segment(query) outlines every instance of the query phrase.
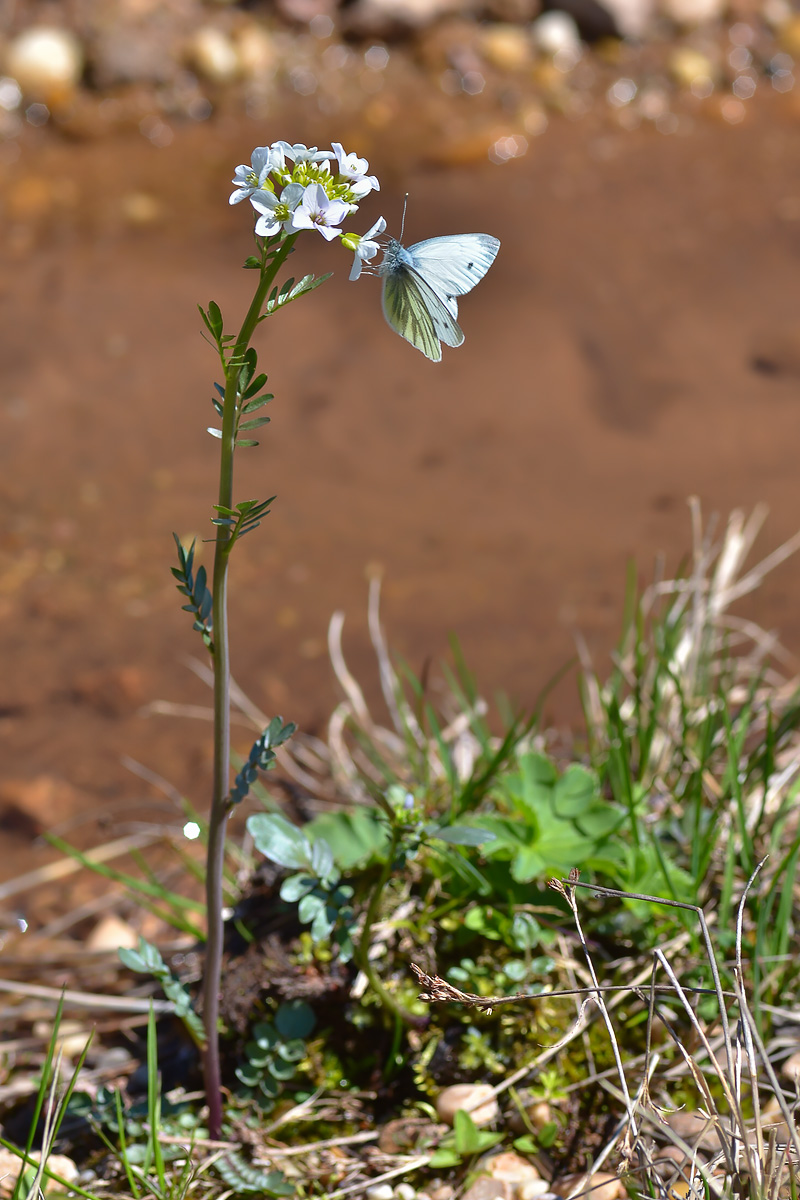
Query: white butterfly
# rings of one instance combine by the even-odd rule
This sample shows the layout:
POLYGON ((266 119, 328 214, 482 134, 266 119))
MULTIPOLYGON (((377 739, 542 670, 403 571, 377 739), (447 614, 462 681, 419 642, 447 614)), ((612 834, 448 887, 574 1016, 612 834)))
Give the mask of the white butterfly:
POLYGON ((457 297, 470 291, 484 276, 496 257, 500 244, 499 240, 487 234, 461 234, 431 238, 407 248, 391 237, 377 273, 383 278, 382 301, 384 315, 390 326, 432 361, 441 361, 441 343, 454 347, 460 346, 465 339, 456 319, 458 314, 457 297))

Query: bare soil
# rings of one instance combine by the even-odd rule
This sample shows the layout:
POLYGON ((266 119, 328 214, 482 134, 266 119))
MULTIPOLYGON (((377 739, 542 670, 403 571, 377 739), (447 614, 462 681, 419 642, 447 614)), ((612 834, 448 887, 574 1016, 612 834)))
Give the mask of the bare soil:
MULTIPOLYGON (((386 327, 375 279, 348 283, 349 256, 308 237, 293 272, 336 270, 334 278, 265 331, 259 348, 276 397, 261 446, 240 456, 238 498, 277 496, 273 512, 237 553, 232 578, 233 668, 239 683, 260 706, 321 734, 337 697, 326 653, 326 627, 334 609, 346 611, 345 647, 352 670, 375 698, 377 679, 366 629, 367 575, 383 570, 383 617, 392 647, 416 672, 445 655, 454 630, 486 696, 502 691, 526 707, 572 654, 578 629, 602 663, 620 630, 627 562, 634 557, 645 580, 661 550, 672 568, 691 545, 686 497, 697 494, 707 514, 768 503, 765 553, 800 527, 797 456, 800 427, 800 141, 796 105, 764 99, 737 128, 707 118, 686 136, 612 128, 601 115, 555 120, 522 160, 436 169, 394 147, 392 129, 362 140, 385 189, 361 215, 364 229, 382 211, 396 233, 405 190, 410 193, 405 241, 456 231, 486 230, 503 242, 495 268, 461 307, 467 343, 434 367, 386 327)), ((68 831, 84 844, 131 826, 156 796, 121 761, 127 755, 163 776, 203 808, 209 791, 210 735, 205 720, 146 714, 154 699, 208 707, 209 691, 186 664, 203 653, 168 572, 175 559, 171 533, 209 537, 217 444, 207 435, 215 358, 201 338, 196 304, 215 298, 233 327, 249 302, 250 210, 227 206, 228 179, 256 144, 275 139, 358 142, 358 134, 318 122, 312 131, 276 117, 275 125, 225 118, 180 131, 171 145, 157 150, 138 135, 71 144, 44 130, 31 130, 0 166, 0 487, 5 515, 0 540, 1 686, 0 875, 9 878, 53 854, 30 836, 84 812, 108 827, 68 831)), ((789 560, 742 610, 800 648, 800 561, 789 560)), ((547 699, 547 720, 575 727, 580 715, 574 673, 547 699)))

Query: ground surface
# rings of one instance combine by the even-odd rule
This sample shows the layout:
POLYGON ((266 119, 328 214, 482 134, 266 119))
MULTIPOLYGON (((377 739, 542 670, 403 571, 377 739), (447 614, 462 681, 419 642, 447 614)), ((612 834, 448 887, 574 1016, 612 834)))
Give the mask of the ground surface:
MULTIPOLYGON (((739 127, 705 118, 686 136, 614 129, 599 115, 554 120, 523 160, 439 170, 393 154, 392 129, 360 140, 385 183, 362 227, 383 211, 396 233, 405 189, 411 193, 405 241, 456 231, 486 230, 503 242, 496 266, 461 309, 467 343, 435 367, 386 328, 376 280, 348 284, 349 255, 308 238, 297 269, 336 270, 331 282, 282 316, 260 347, 276 398, 262 445, 241 458, 239 498, 279 495, 272 514, 235 557, 232 582, 233 668, 240 683, 260 706, 321 732, 337 697, 324 645, 332 611, 346 610, 345 645, 352 669, 373 696, 378 691, 365 622, 367 574, 378 565, 384 572, 383 613, 392 647, 416 669, 446 653, 448 631, 455 630, 486 695, 500 689, 527 706, 572 653, 576 628, 602 659, 620 629, 626 562, 634 555, 646 580, 658 550, 673 568, 691 542, 686 497, 699 494, 706 513, 768 502, 765 553, 800 527, 797 444, 800 391, 800 126, 790 104, 766 99, 739 127)), ((2 166, 0 250, 0 488, 5 516, 0 542, 1 681, 0 874, 11 877, 51 853, 30 845, 31 831, 80 812, 110 813, 116 831, 153 793, 120 763, 127 754, 206 805, 210 729, 200 720, 141 715, 153 699, 207 706, 210 693, 185 664, 202 650, 171 582, 172 534, 207 536, 217 446, 205 433, 215 361, 200 337, 196 303, 215 297, 233 325, 248 302, 249 278, 238 269, 249 248, 250 211, 226 205, 231 170, 264 140, 313 140, 297 116, 273 124, 214 119, 157 150, 138 135, 75 145, 31 129, 16 160, 2 166)), ((800 561, 782 566, 746 610, 800 648, 800 561)), ((548 702, 548 719, 567 724, 578 715, 577 689, 571 677, 548 702)), ((359 131, 319 125, 312 137, 358 143, 359 131)))

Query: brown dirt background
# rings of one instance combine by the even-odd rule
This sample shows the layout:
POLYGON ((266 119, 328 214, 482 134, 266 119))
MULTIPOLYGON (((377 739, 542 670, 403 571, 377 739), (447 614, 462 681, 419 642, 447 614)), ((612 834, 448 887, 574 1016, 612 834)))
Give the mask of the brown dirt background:
MULTIPOLYGON (((691 544, 686 497, 698 494, 706 514, 768 502, 771 512, 761 544, 765 553, 800 528, 798 441, 800 430, 800 165, 797 116, 789 106, 764 100, 740 127, 702 120, 687 137, 612 128, 596 113, 574 122, 556 118, 523 160, 437 169, 394 147, 392 131, 361 141, 385 187, 359 214, 364 229, 382 211, 396 233, 405 189, 410 192, 406 243, 442 233, 485 229, 503 242, 488 278, 460 306, 467 342, 433 366, 385 327, 376 279, 348 284, 349 255, 308 237, 293 270, 336 270, 332 280, 265 330, 258 347, 276 397, 261 447, 239 457, 238 498, 278 495, 272 514, 235 556, 232 578, 233 669, 238 681, 259 705, 320 733, 338 697, 324 646, 330 614, 343 608, 347 659, 371 698, 379 689, 366 629, 367 574, 378 565, 384 573, 383 616, 392 649, 416 670, 445 656, 454 630, 486 696, 500 690, 527 707, 573 652, 573 630, 581 630, 602 666, 620 629, 627 562, 634 557, 645 581, 658 551, 674 569, 691 544)), ((172 145, 157 150, 138 135, 74 145, 45 130, 27 131, 18 158, 0 158, 0 440, 2 664, 0 702, 0 874, 9 877, 50 855, 30 835, 79 811, 107 817, 106 834, 137 816, 154 794, 121 764, 126 754, 163 776, 204 809, 209 788, 211 735, 204 721, 142 714, 153 699, 207 706, 210 694, 186 664, 203 650, 172 584, 172 534, 208 536, 217 446, 206 434, 215 361, 201 337, 196 304, 216 298, 233 328, 249 301, 250 209, 227 206, 231 172, 261 142, 355 138, 318 118, 312 131, 290 112, 271 124, 226 117, 179 131, 172 145), (149 196, 154 220, 135 221, 136 194, 149 196)), ((791 650, 800 647, 799 561, 782 565, 743 611, 778 631, 791 650)), ((547 721, 575 726, 580 714, 574 672, 547 701, 547 721)))

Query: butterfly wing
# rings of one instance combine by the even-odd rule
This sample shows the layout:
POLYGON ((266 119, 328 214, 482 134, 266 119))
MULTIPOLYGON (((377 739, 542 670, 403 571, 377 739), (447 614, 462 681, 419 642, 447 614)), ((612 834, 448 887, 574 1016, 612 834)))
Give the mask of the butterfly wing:
POLYGON ((383 274, 382 306, 385 317, 389 325, 433 362, 441 361, 441 342, 455 348, 464 341, 464 336, 449 306, 414 268, 401 260, 393 262, 392 267, 383 274))
POLYGON ((406 254, 414 270, 419 273, 444 303, 453 317, 457 316, 457 297, 470 291, 484 276, 494 261, 500 246, 499 240, 487 234, 462 234, 427 239, 408 248, 406 254))

